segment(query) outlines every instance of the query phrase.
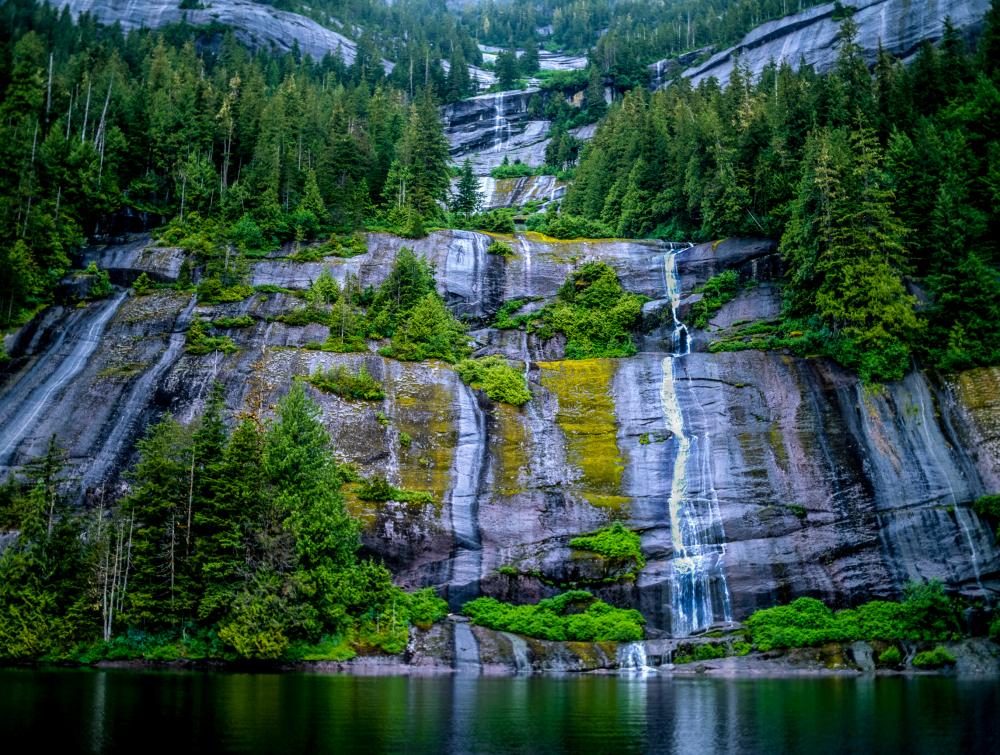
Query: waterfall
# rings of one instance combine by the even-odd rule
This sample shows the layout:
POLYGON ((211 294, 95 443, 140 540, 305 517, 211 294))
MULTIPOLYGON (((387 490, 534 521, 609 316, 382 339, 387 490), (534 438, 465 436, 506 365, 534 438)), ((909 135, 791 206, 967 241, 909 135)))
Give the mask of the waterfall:
POLYGON ((625 671, 637 673, 644 675, 650 672, 651 668, 648 664, 647 656, 644 642, 631 642, 619 643, 617 647, 616 656, 617 664, 620 671, 625 671))
POLYGON ((122 291, 107 300, 90 306, 81 316, 65 323, 57 340, 20 379, 0 401, 0 418, 2 425, 0 432, 0 463, 13 461, 18 446, 35 428, 52 402, 60 396, 62 390, 83 368, 99 344, 106 326, 128 294, 122 291), (72 345, 68 353, 60 356, 60 348, 69 336, 72 345), (39 378, 50 366, 54 367, 47 377, 39 378), (70 330, 74 331, 73 337, 68 335, 70 330))
POLYGON ((471 624, 467 621, 459 621, 454 623, 453 639, 454 643, 454 667, 457 672, 463 674, 480 674, 481 666, 478 642, 471 630, 471 624))
POLYGON ((688 495, 688 466, 697 452, 702 480, 712 480, 707 440, 689 434, 682 411, 675 380, 675 363, 690 354, 690 337, 687 327, 677 317, 681 291, 677 273, 676 258, 683 248, 669 250, 664 259, 664 280, 666 292, 671 304, 673 352, 662 360, 661 404, 665 423, 676 445, 668 504, 668 513, 672 543, 671 596, 670 614, 673 636, 686 636, 695 631, 707 628, 716 620, 715 607, 720 609, 719 619, 731 623, 730 600, 723 567, 725 550, 724 537, 713 485, 707 497, 693 498, 688 495))
POLYGON ((494 97, 494 107, 495 113, 493 131, 493 153, 506 152, 511 134, 511 127, 509 122, 505 116, 505 92, 498 92, 494 97))
POLYGON ((462 383, 458 385, 458 402, 459 406, 458 427, 459 434, 453 467, 450 500, 451 525, 455 543, 455 549, 451 564, 451 575, 448 585, 448 599, 453 608, 459 608, 462 604, 478 595, 482 555, 477 506, 486 449, 486 425, 485 418, 472 389, 462 383))
POLYGON ((193 295, 190 302, 177 318, 166 349, 153 367, 148 370, 138 379, 120 407, 118 420, 91 463, 87 467, 81 482, 81 489, 85 492, 87 488, 99 482, 111 465, 120 460, 123 444, 133 427, 136 420, 143 410, 149 405, 152 392, 163 373, 174 364, 186 341, 186 330, 198 298, 193 295))
POLYGON ((517 237, 524 256, 524 296, 529 297, 533 296, 532 285, 532 257, 531 242, 523 235, 518 235, 517 237))
POLYGON ((532 674, 533 668, 529 655, 527 643, 523 637, 512 633, 504 632, 503 636, 507 638, 511 645, 512 653, 515 665, 515 670, 517 674, 532 674))

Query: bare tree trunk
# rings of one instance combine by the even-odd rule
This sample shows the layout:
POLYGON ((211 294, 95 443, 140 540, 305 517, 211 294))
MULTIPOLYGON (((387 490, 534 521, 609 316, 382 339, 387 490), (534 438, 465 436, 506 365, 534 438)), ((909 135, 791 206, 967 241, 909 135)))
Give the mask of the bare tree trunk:
POLYGON ((54 53, 50 52, 47 86, 46 107, 46 121, 48 122, 51 106, 51 97, 53 73, 54 53))
POLYGON ((89 115, 89 108, 91 96, 92 82, 88 80, 88 86, 83 125, 81 133, 81 143, 85 142, 89 115))
POLYGON ((189 555, 190 551, 190 543, 192 519, 193 501, 194 476, 195 466, 195 454, 192 448, 192 456, 189 479, 188 501, 185 540, 185 556, 189 555))

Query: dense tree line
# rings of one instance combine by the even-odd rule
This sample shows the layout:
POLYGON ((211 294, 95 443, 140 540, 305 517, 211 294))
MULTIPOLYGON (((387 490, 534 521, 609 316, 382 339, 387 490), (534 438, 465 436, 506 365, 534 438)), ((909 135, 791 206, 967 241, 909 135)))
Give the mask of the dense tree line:
POLYGON ((639 88, 614 107, 583 154, 562 210, 606 223, 619 235, 709 239, 732 235, 768 235, 779 239, 787 268, 785 337, 793 333, 802 353, 827 352, 871 378, 899 378, 915 352, 947 370, 1000 361, 1000 288, 995 267, 1000 258, 998 105, 1000 101, 1000 10, 994 5, 976 55, 970 53, 950 25, 939 48, 926 44, 908 68, 883 52, 871 73, 854 41, 854 22, 845 20, 836 71, 821 77, 808 67, 769 66, 756 81, 738 68, 724 89, 711 79, 695 88, 682 81, 652 95, 639 88))
POLYGON ((409 622, 428 623, 444 615, 445 605, 429 591, 407 594, 396 588, 383 564, 358 558, 359 524, 348 514, 340 489, 354 474, 336 463, 316 405, 297 382, 269 421, 249 414, 227 423, 220 388, 214 389, 202 418, 187 426, 168 416, 151 426, 139 446, 140 460, 132 473, 132 491, 113 509, 84 512, 67 496, 60 451, 53 443, 44 457, 0 489, 0 508, 5 524, 20 530, 19 538, 0 554, 0 658, 57 658, 95 660, 106 657, 294 659, 343 656, 372 647, 397 653, 405 644, 409 622))
POLYGON ((361 55, 351 67, 332 55, 321 61, 251 53, 225 33, 216 46, 200 47, 204 33, 183 25, 153 34, 98 27, 86 16, 76 25, 68 14, 28 0, 13 0, 0 8, 0 314, 0 327, 16 323, 49 300, 52 289, 69 269, 71 252, 87 237, 158 224, 171 218, 211 217, 219 223, 214 241, 250 247, 356 227, 368 219, 389 225, 412 220, 411 216, 435 217, 449 190, 448 153, 436 107, 442 85, 421 66, 411 88, 385 80, 381 65, 369 66, 361 55))

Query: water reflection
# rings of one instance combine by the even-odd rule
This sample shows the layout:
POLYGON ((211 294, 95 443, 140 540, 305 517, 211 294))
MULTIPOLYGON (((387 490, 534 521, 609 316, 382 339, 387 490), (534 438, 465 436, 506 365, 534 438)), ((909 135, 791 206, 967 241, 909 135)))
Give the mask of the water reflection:
POLYGON ((461 675, 429 678, 336 676, 313 674, 228 674, 109 671, 40 671, 4 670, 0 672, 0 726, 6 751, 122 752, 222 753, 429 752, 534 753, 538 752, 803 753, 873 752, 943 753, 1000 752, 997 714, 1000 709, 1000 680, 852 678, 753 680, 675 679, 665 676, 646 677, 488 678, 461 675))

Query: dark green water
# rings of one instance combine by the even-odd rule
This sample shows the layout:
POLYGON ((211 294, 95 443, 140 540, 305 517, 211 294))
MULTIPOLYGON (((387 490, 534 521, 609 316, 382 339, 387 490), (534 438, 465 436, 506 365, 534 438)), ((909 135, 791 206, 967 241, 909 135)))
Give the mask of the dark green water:
POLYGON ((1000 753, 1000 680, 961 680, 945 678, 832 678, 741 680, 605 677, 516 679, 369 677, 309 674, 230 674, 179 672, 1 670, 0 675, 0 741, 6 753, 149 752, 195 753, 509 752, 844 753, 1000 753))

